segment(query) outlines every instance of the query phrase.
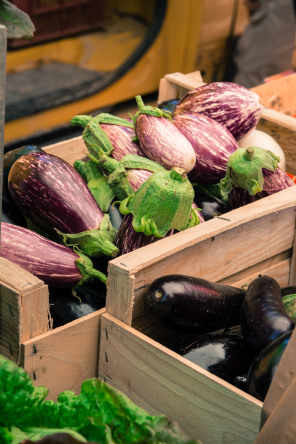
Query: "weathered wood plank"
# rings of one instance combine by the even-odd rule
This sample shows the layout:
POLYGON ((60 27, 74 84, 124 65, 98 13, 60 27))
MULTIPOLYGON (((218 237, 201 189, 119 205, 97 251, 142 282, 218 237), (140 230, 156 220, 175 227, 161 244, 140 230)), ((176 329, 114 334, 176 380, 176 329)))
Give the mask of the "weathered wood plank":
POLYGON ((239 444, 253 443, 259 431, 262 403, 171 351, 109 315, 102 315, 102 331, 100 347, 99 372, 99 377, 103 379, 126 394, 137 404, 152 414, 165 414, 172 419, 178 421, 181 427, 188 435, 205 443, 215 444, 225 442, 229 444, 239 444))

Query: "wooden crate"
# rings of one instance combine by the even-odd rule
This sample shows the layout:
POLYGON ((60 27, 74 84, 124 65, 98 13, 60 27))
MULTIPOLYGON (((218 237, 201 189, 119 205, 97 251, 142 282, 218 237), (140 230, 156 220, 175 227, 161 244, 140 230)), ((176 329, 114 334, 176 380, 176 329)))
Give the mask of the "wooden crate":
MULTIPOLYGON (((0 257, 0 352, 16 362, 26 370, 36 385, 44 385, 50 389, 48 398, 55 399, 62 390, 73 390, 78 394, 82 380, 98 376, 98 361, 101 315, 105 312, 104 308, 52 330, 52 320, 50 314, 49 295, 48 288, 42 281, 15 264, 0 257)), ((44 150, 59 156, 72 164, 78 158, 83 158, 86 150, 81 136, 70 140, 52 145, 44 150)))
POLYGON ((178 273, 199 276, 212 281, 240 286, 248 283, 260 273, 272 276, 283 286, 295 283, 295 237, 296 189, 292 187, 267 198, 263 202, 259 201, 227 213, 224 219, 215 219, 182 232, 136 251, 112 260, 109 266, 106 314, 102 316, 99 367, 99 376, 119 389, 140 405, 152 413, 161 412, 179 421, 184 431, 206 443, 253 443, 259 431, 262 407, 262 403, 242 391, 214 376, 163 346, 167 334, 172 339, 173 333, 167 330, 149 313, 145 299, 145 290, 150 283, 158 277, 172 273, 178 273))
MULTIPOLYGON (((146 304, 145 293, 147 286, 155 279, 166 274, 177 273, 202 277, 209 280, 237 286, 250 283, 259 273, 271 275, 283 286, 295 284, 295 238, 296 188, 292 187, 265 199, 231 211, 224 215, 160 241, 114 259, 109 263, 106 311, 102 318, 99 364, 99 376, 125 393, 138 404, 152 413, 163 413, 178 421, 185 432, 205 443, 253 443, 259 433, 263 403, 185 359, 164 346, 166 338, 172 339, 174 333, 161 325, 149 311, 146 304)), ((296 165, 291 143, 295 146, 296 120, 277 111, 264 109, 260 124, 280 142, 285 152, 289 171, 296 173, 296 165), (291 137, 287 140, 288 133, 291 137)), ((180 97, 188 90, 203 83, 199 73, 187 74, 176 73, 161 80, 158 102, 180 97)))

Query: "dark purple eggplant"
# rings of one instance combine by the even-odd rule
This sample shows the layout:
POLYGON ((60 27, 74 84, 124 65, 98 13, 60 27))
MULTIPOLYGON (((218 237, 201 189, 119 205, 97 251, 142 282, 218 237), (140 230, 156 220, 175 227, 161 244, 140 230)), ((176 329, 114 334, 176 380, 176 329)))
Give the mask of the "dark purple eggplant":
POLYGON ((26 145, 11 150, 7 152, 3 155, 3 194, 9 198, 11 198, 10 197, 8 189, 8 177, 11 167, 16 160, 22 156, 29 153, 34 152, 43 152, 41 151, 43 150, 35 145, 26 145))
POLYGON ((289 295, 291 295, 296 294, 296 286, 292 286, 294 285, 290 286, 282 287, 281 290, 282 297, 289 295))
POLYGON ((27 225, 26 221, 22 213, 19 209, 14 202, 5 195, 2 195, 2 214, 1 221, 4 222, 12 224, 21 226, 26 227, 27 225))
POLYGON ((196 193, 195 196, 194 201, 201 212, 204 218, 204 220, 209 220, 213 218, 221 215, 229 211, 229 210, 228 206, 219 199, 213 196, 208 195, 199 193, 196 193))
POLYGON ((238 144, 227 128, 211 118, 201 114, 181 114, 174 117, 173 123, 179 130, 189 141, 193 147, 196 155, 196 160, 194 168, 190 172, 188 176, 191 181, 202 184, 212 184, 216 183, 225 176, 227 163, 229 156, 238 148, 238 144))
POLYGON ((72 290, 63 288, 49 287, 49 298, 51 314, 54 322, 54 327, 60 326, 105 307, 106 301, 106 285, 96 280, 94 284, 91 285, 87 283, 77 287, 76 291, 77 297, 73 297, 72 290))
POLYGON ((172 350, 178 353, 190 361, 198 365, 204 369, 230 383, 234 384, 235 378, 247 372, 257 353, 254 350, 242 337, 236 334, 228 333, 219 333, 203 335, 193 340, 183 339, 175 342, 172 350))
POLYGON ((181 114, 192 113, 202 114, 215 120, 227 128, 232 134, 237 141, 238 141, 250 131, 257 126, 263 109, 259 96, 254 92, 238 84, 229 82, 212 82, 196 88, 186 93, 176 106, 173 112, 173 118, 181 114))
POLYGON ((145 107, 140 96, 136 96, 137 103, 139 107, 139 111, 134 115, 134 120, 136 136, 142 150, 146 157, 158 163, 169 170, 174 167, 178 167, 183 169, 187 173, 193 169, 196 159, 195 153, 193 147, 183 134, 178 130, 171 120, 170 115, 164 111, 157 108, 145 107))
POLYGON ((65 243, 70 246, 78 246, 80 250, 89 256, 105 254, 115 257, 118 251, 112 242, 115 236, 115 231, 110 222, 109 216, 103 213, 80 174, 68 163, 62 159, 52 154, 40 152, 36 152, 22 156, 14 162, 10 171, 8 181, 10 194, 25 216, 29 218, 32 222, 48 231, 55 230, 61 234, 65 243))
POLYGON ((97 278, 106 284, 107 279, 105 274, 93 268, 92 261, 83 254, 75 252, 70 248, 52 241, 26 228, 1 222, 1 246, 0 255, 5 258, 17 264, 42 280, 47 284, 58 287, 69 287, 73 288, 80 285, 88 280, 92 278, 97 278))
POLYGON ((288 315, 283 303, 280 286, 274 278, 266 275, 260 275, 252 281, 248 287, 241 309, 241 330, 244 337, 251 345, 259 350, 263 349, 270 343, 283 334, 293 330, 295 325, 288 315))
POLYGON ((268 346, 261 350, 254 360, 247 375, 247 389, 248 393, 263 402, 273 379, 279 363, 292 335, 291 331, 281 335, 271 342, 268 346))
POLYGON ((150 310, 161 321, 177 331, 182 331, 186 333, 196 332, 205 333, 240 324, 240 310, 246 291, 243 289, 217 283, 211 282, 201 278, 175 274, 161 277, 152 282, 147 290, 147 303, 150 310))

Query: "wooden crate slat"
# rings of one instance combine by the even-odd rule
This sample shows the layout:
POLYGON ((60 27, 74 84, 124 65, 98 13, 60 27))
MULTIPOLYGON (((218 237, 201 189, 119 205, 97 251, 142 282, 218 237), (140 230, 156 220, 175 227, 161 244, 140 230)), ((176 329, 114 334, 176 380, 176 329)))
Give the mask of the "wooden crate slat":
POLYGON ((101 315, 106 311, 102 309, 83 317, 55 329, 50 332, 35 337, 22 343, 22 364, 36 385, 44 385, 50 389, 48 399, 56 400, 57 396, 61 391, 68 390, 72 390, 79 394, 81 384, 85 379, 97 377, 98 369, 100 330, 101 315))
POLYGON ((152 414, 165 414, 172 419, 177 420, 185 432, 192 437, 211 444, 224 442, 236 444, 253 443, 259 431, 262 403, 190 362, 174 353, 130 327, 109 315, 105 313, 102 317, 102 333, 100 347, 100 357, 99 376, 126 394, 137 404, 152 414))

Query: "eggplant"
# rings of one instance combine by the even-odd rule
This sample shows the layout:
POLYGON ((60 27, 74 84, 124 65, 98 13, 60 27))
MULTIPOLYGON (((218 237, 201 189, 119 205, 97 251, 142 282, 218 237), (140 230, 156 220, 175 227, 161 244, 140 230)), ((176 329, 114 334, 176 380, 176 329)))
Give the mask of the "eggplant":
POLYGON ((2 192, 7 198, 11 198, 10 197, 8 189, 8 177, 11 167, 15 161, 23 155, 26 154, 33 152, 42 152, 42 149, 38 147, 35 145, 25 145, 11 150, 7 152, 3 155, 3 188, 2 192))
POLYGON ((103 213, 80 174, 68 163, 57 156, 47 153, 35 152, 23 156, 14 162, 9 173, 8 181, 10 194, 25 216, 38 226, 48 231, 57 231, 62 237, 65 244, 71 246, 76 246, 89 257, 104 254, 109 255, 113 257, 117 255, 117 250, 113 243, 116 231, 112 226, 108 215, 103 213))
POLYGON ((272 152, 256 146, 251 146, 247 148, 240 148, 230 155, 227 164, 226 174, 224 178, 220 180, 220 189, 221 193, 228 202, 231 210, 263 198, 295 185, 293 181, 278 165, 280 158, 272 152))
POLYGON ((199 193, 195 193, 194 201, 197 206, 200 210, 203 216, 204 220, 209 220, 215 217, 217 217, 229 211, 229 208, 226 203, 223 202, 219 199, 213 196, 208 195, 199 193))
POLYGON ((106 285, 97 281, 92 285, 86 283, 76 288, 76 297, 73 297, 72 291, 69 289, 53 287, 49 287, 49 298, 51 315, 54 322, 54 327, 60 326, 72 321, 80 318, 100 309, 105 307, 106 301, 106 285))
POLYGON ((260 275, 250 283, 247 289, 246 295, 243 301, 241 309, 241 330, 244 337, 252 346, 260 350, 266 347, 270 343, 283 334, 293 330, 295 325, 289 316, 284 306, 281 293, 281 289, 277 281, 272 277, 265 275, 260 275))
POLYGON ((176 274, 159 277, 149 285, 146 295, 147 303, 149 310, 161 321, 173 329, 187 333, 197 332, 202 333, 206 333, 220 329, 238 325, 240 321, 240 310, 246 292, 244 289, 217 283, 211 282, 202 278, 176 274))
POLYGON ((259 353, 254 360, 249 370, 246 381, 248 393, 263 402, 264 402, 267 393, 284 352, 288 344, 292 334, 291 330, 281 335, 271 342, 263 349, 259 353))
POLYGON ((179 130, 189 141, 193 147, 196 155, 196 160, 194 168, 190 172, 188 176, 191 181, 202 184, 212 184, 216 183, 225 176, 228 158, 238 147, 238 144, 232 135, 225 126, 205 115, 180 114, 175 116, 173 120, 174 124, 179 130))
POLYGON ((262 169, 263 177, 263 184, 262 191, 257 192, 255 195, 251 195, 246 189, 240 187, 236 187, 232 188, 228 196, 228 204, 231 209, 235 209, 248 204, 254 202, 263 198, 271 195, 275 193, 296 185, 290 177, 280 167, 276 167, 278 168, 273 172, 266 169, 262 169))
POLYGON ((187 173, 192 170, 195 164, 196 158, 194 150, 191 144, 181 132, 176 127, 171 120, 170 114, 158 108, 154 108, 147 106, 145 107, 140 96, 135 96, 139 109, 133 118, 135 127, 136 138, 139 142, 142 151, 146 157, 158 163, 169 170, 174 167, 178 167, 182 169, 187 173))
POLYGON ((93 278, 97 278, 106 284, 107 279, 105 274, 93 268, 92 261, 87 257, 79 252, 75 252, 70 248, 52 241, 41 235, 26 228, 2 222, 1 225, 1 246, 0 255, 5 258, 15 263, 45 282, 48 285, 64 288, 74 288, 93 278))
POLYGON ((258 123, 263 110, 259 95, 252 91, 238 84, 230 82, 212 82, 196 88, 186 93, 176 106, 172 114, 173 118, 181 114, 202 114, 215 120, 227 128, 236 140, 238 141, 256 127, 258 123))
POLYGON ((115 124, 107 124, 101 123, 100 126, 105 133, 108 137, 112 145, 113 149, 110 155, 113 159, 119 160, 123 158, 126 154, 132 154, 144 157, 144 154, 141 149, 139 143, 132 140, 135 136, 135 132, 133 127, 130 128, 128 127, 115 124))
POLYGON ((231 333, 223 332, 224 333, 206 334, 194 339, 181 338, 181 340, 177 340, 171 349, 185 358, 213 374, 234 385, 235 379, 248 371, 257 354, 254 350, 240 335, 231 333))

